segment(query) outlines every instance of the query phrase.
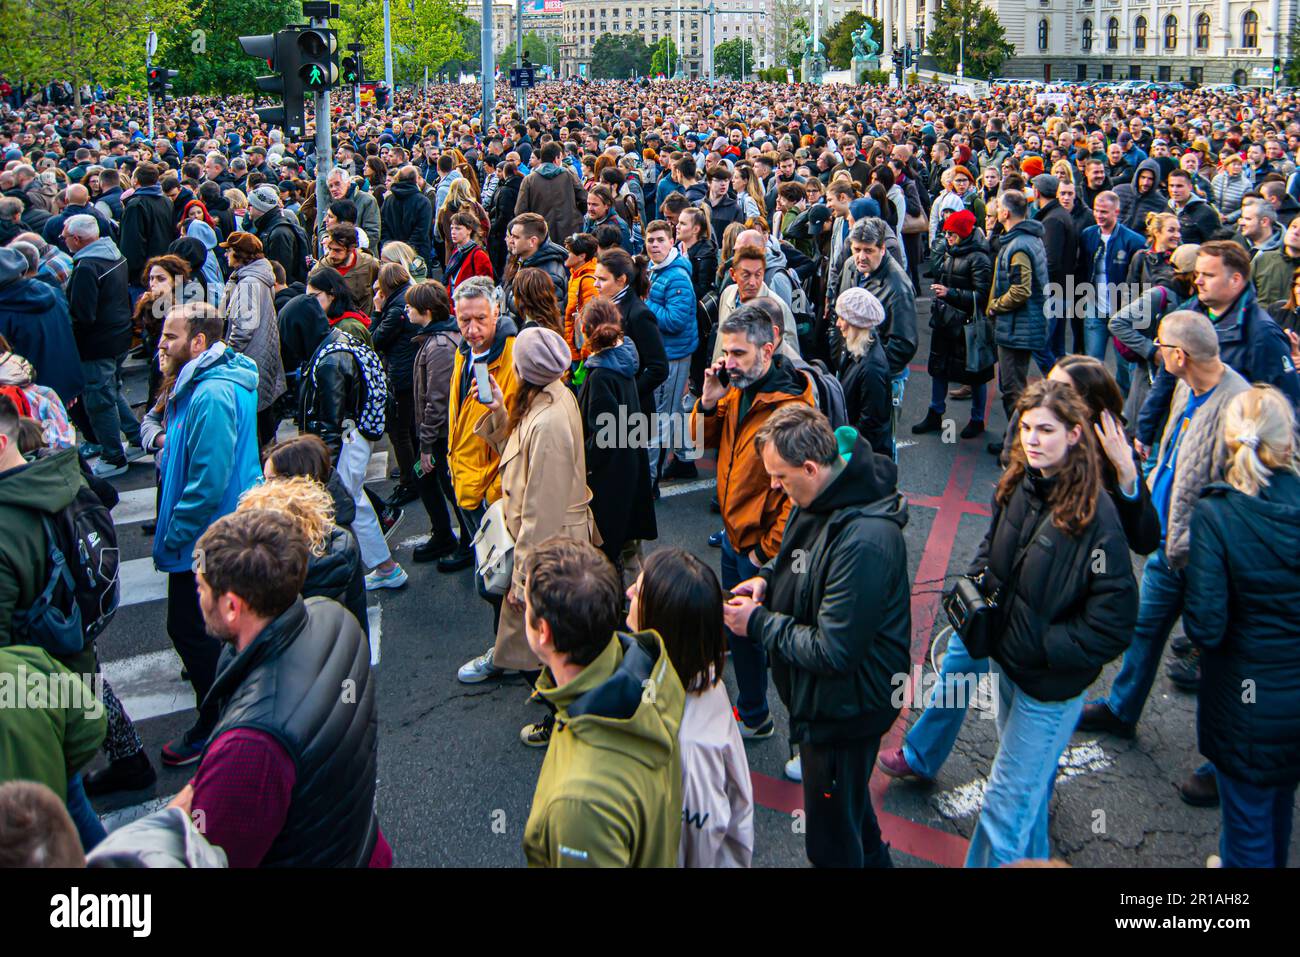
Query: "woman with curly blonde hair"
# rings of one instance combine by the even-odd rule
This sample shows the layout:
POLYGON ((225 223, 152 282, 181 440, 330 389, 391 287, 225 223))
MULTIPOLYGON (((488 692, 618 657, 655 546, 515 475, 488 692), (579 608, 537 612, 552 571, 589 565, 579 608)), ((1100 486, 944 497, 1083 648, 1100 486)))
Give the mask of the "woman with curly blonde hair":
POLYGON ((307 476, 271 477, 250 488, 241 496, 237 510, 266 509, 282 513, 292 519, 307 539, 310 548, 307 575, 302 591, 303 598, 322 596, 338 601, 352 612, 363 632, 369 635, 364 578, 365 574, 356 540, 352 533, 334 523, 334 506, 332 496, 320 482, 307 476))

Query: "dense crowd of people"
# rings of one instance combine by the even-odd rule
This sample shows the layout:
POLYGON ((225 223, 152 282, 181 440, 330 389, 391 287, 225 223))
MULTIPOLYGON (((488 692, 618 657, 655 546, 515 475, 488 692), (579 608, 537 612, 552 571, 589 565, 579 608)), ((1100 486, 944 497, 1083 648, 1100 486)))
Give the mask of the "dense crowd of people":
POLYGON ((744 748, 775 735, 768 676, 788 715, 789 776, 803 784, 807 858, 816 866, 891 866, 869 791, 871 774, 933 782, 957 739, 966 709, 958 686, 990 679, 1000 737, 966 863, 977 868, 1052 857, 1048 814, 1058 762, 1075 729, 1133 738, 1174 628, 1168 679, 1196 693, 1200 765, 1178 789, 1190 804, 1222 807, 1221 864, 1284 867, 1300 765, 1300 664, 1284 611, 1300 593, 1300 375, 1300 103, 1245 91, 1142 94, 1076 87, 1065 107, 1001 86, 977 101, 931 85, 908 89, 686 82, 543 84, 485 119, 457 85, 394 92, 390 106, 335 109, 333 157, 260 124, 243 98, 173 100, 145 135, 141 103, 108 96, 79 111, 56 99, 0 105, 0 674, 37 673, 85 693, 41 710, 1 710, 0 862, 77 864, 187 848, 191 864, 389 867, 395 858, 374 811, 377 722, 366 594, 410 585, 385 536, 418 501, 430 529, 409 560, 473 579, 495 639, 456 673, 468 685, 524 674, 546 714, 519 731, 522 744, 546 749, 524 838, 524 859, 537 866, 749 866, 754 856, 754 797, 744 748), (158 490, 152 561, 166 577, 166 629, 195 694, 193 726, 161 748, 161 763, 194 771, 168 809, 106 836, 88 797, 151 787, 157 774, 127 711, 103 677, 95 651, 117 589, 99 552, 113 541, 114 480, 151 453, 158 490), (985 443, 1002 467, 984 540, 943 601, 951 623, 936 681, 897 748, 898 682, 910 672, 912 619, 900 440, 985 443), (700 477, 700 457, 716 458, 716 494, 694 552, 653 546, 661 486, 700 477), (909 380, 923 360, 931 391, 923 419, 898 421, 909 380), (127 401, 122 370, 133 353, 150 364, 144 406, 127 401), (391 449, 393 490, 366 481, 373 450, 391 449), (1106 665, 1123 658, 1107 692, 1096 684, 1106 665), (995 380, 1006 431, 990 420, 995 380))

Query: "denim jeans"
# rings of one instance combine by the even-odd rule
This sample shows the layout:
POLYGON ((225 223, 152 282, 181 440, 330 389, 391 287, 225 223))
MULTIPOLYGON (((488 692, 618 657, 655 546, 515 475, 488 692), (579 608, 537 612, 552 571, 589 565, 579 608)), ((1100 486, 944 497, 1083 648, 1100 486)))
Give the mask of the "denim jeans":
POLYGON ((891 421, 891 456, 894 462, 898 462, 898 454, 897 437, 900 411, 902 407, 906 386, 910 376, 910 369, 905 368, 891 379, 891 400, 892 404, 891 421))
MULTIPOLYGON (((759 641, 727 631, 727 638, 738 688, 737 712, 748 727, 757 728, 769 719, 769 711, 767 700, 767 668, 766 653, 759 641)), ((721 550, 721 583, 724 590, 729 590, 741 582, 755 576, 758 570, 746 555, 739 554, 733 547, 728 536, 724 533, 721 550)))
POLYGON ((357 539, 363 563, 368 571, 391 559, 391 553, 382 531, 376 512, 365 492, 364 485, 367 470, 372 452, 372 443, 353 426, 344 434, 336 465, 339 478, 353 499, 356 507, 356 515, 352 524, 352 529, 357 539))
POLYGON ((1111 335, 1108 329, 1108 318, 1087 316, 1084 321, 1084 334, 1086 354, 1094 358, 1104 361, 1111 335))
POLYGON ((1292 830, 1296 785, 1260 786, 1234 778, 1220 771, 1217 775, 1221 805, 1222 823, 1220 843, 1220 854, 1223 868, 1286 868, 1292 830))
POLYGON ((662 472, 668 452, 674 452, 682 459, 694 453, 689 446, 682 399, 689 383, 691 356, 669 361, 669 377, 655 389, 655 418, 648 454, 651 481, 655 481, 662 472))
MULTIPOLYGON (((940 377, 932 377, 930 409, 939 415, 943 415, 946 409, 947 392, 950 384, 948 380, 940 377)), ((971 385, 972 393, 971 421, 983 423, 987 397, 987 382, 971 385)))
POLYGON ((125 463, 125 453, 120 436, 124 432, 131 443, 140 444, 140 426, 122 392, 122 367, 127 355, 123 353, 115 359, 111 358, 82 361, 81 365, 86 384, 82 400, 97 442, 103 450, 102 459, 106 462, 117 464, 125 463))
POLYGON ((925 709, 906 735, 902 747, 905 759, 911 768, 923 777, 934 779, 952 750, 961 728, 976 682, 967 683, 965 689, 958 690, 968 675, 983 675, 989 672, 989 659, 972 659, 959 635, 954 632, 950 637, 937 679, 925 703, 925 709), (960 698, 962 706, 953 706, 960 698))
POLYGON ((1139 719, 1158 670, 1164 648, 1171 630, 1182 613, 1184 602, 1185 579, 1182 573, 1171 568, 1162 548, 1148 558, 1142 576, 1139 610, 1132 643, 1125 653, 1120 670, 1112 684, 1109 698, 1103 699, 1115 716, 1126 723, 1135 724, 1139 719))
POLYGON ((83 852, 88 853, 106 837, 107 833, 101 821, 92 808, 86 795, 80 773, 69 775, 67 787, 67 810, 76 828, 82 844, 83 852))
POLYGON ((1049 315, 1044 318, 1047 326, 1047 332, 1044 346, 1033 353, 1034 358, 1044 376, 1048 374, 1059 358, 1065 354, 1064 343, 1064 318, 1059 315, 1049 315))
POLYGON ((983 807, 969 846, 965 867, 998 867, 1023 859, 1046 859, 1050 857, 1049 806, 1058 765, 1084 706, 1083 694, 1064 701, 1039 701, 1018 688, 994 661, 989 669, 998 681, 999 707, 997 719, 1000 741, 985 791, 983 807))

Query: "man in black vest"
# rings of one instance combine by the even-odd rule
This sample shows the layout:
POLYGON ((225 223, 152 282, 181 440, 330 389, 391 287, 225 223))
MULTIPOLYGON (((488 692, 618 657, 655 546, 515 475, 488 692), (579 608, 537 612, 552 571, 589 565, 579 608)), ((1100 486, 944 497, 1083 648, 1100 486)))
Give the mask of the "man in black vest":
POLYGON ((293 520, 281 512, 254 509, 228 514, 212 524, 197 543, 194 554, 200 604, 208 632, 226 644, 209 697, 218 703, 221 715, 205 749, 196 775, 171 803, 193 815, 201 811, 205 835, 226 852, 230 866, 391 867, 392 851, 379 831, 374 805, 377 776, 377 716, 368 642, 354 616, 331 599, 299 597, 307 572, 308 542, 293 520))

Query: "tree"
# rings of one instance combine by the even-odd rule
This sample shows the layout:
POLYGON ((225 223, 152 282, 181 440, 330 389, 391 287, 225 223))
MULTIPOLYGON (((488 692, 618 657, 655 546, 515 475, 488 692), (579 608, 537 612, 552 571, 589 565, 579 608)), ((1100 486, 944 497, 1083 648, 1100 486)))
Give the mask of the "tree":
POLYGON ((840 69, 851 69, 854 44, 851 35, 861 28, 864 22, 871 24, 875 41, 880 44, 883 33, 883 24, 878 20, 864 16, 860 11, 850 11, 822 35, 822 41, 826 50, 826 58, 830 64, 840 69))
POLYGON ((717 75, 740 79, 743 76, 749 79, 756 71, 753 42, 736 38, 717 45, 714 52, 714 67, 717 75))
POLYGON ((176 94, 183 96, 210 93, 250 92, 255 90, 255 77, 269 73, 265 63, 248 56, 238 44, 238 36, 273 33, 292 23, 301 21, 301 4, 295 0, 244 0, 237 4, 215 0, 205 0, 191 24, 172 25, 164 32, 160 32, 159 49, 154 61, 179 71, 174 81, 176 94), (203 43, 197 43, 196 33, 202 38, 203 43))
POLYGON ((771 15, 773 27, 774 51, 773 61, 774 65, 798 69, 802 55, 802 44, 809 31, 807 20, 803 16, 804 4, 799 0, 772 0, 771 15))
POLYGON ((365 48, 362 54, 364 76, 370 81, 384 78, 383 31, 382 0, 339 0, 340 16, 331 22, 338 32, 338 42, 341 49, 346 49, 346 44, 356 42, 364 44, 365 48))
POLYGON ((965 77, 988 78, 994 76, 1003 62, 1015 52, 1014 46, 1006 40, 1005 32, 996 14, 977 0, 945 0, 933 30, 927 39, 927 48, 942 72, 955 73, 964 36, 965 77))
MULTIPOLYGON (((542 66, 547 64, 558 65, 559 57, 560 37, 552 33, 541 35, 531 30, 524 35, 523 48, 524 52, 535 66, 542 66)), ((512 39, 500 56, 499 61, 503 68, 514 66, 516 53, 515 44, 512 39)))
POLYGON ((1284 65, 1284 82, 1288 85, 1300 85, 1300 20, 1297 20, 1287 39, 1287 47, 1288 55, 1284 65))
POLYGON ((591 73, 594 79, 626 79, 633 75, 644 76, 649 72, 653 53, 652 49, 638 33, 619 34, 605 33, 597 39, 592 50, 591 73))
POLYGON ((0 46, 0 73, 40 85, 52 81, 69 81, 74 91, 74 104, 79 111, 81 85, 93 81, 142 91, 145 85, 145 40, 151 27, 166 26, 180 28, 193 22, 195 11, 191 0, 43 0, 38 4, 24 3, 20 0, 5 0, 0 6, 0 36, 7 38, 0 46))
POLYGON ((466 56, 468 52, 463 45, 460 21, 466 10, 464 0, 400 0, 390 5, 390 12, 395 81, 399 75, 410 82, 418 82, 426 68, 430 73, 438 72, 448 61, 466 56))
POLYGON ((651 76, 662 74, 669 77, 675 75, 679 68, 685 72, 685 66, 680 63, 680 54, 676 45, 671 37, 665 36, 654 46, 650 69, 651 76))

